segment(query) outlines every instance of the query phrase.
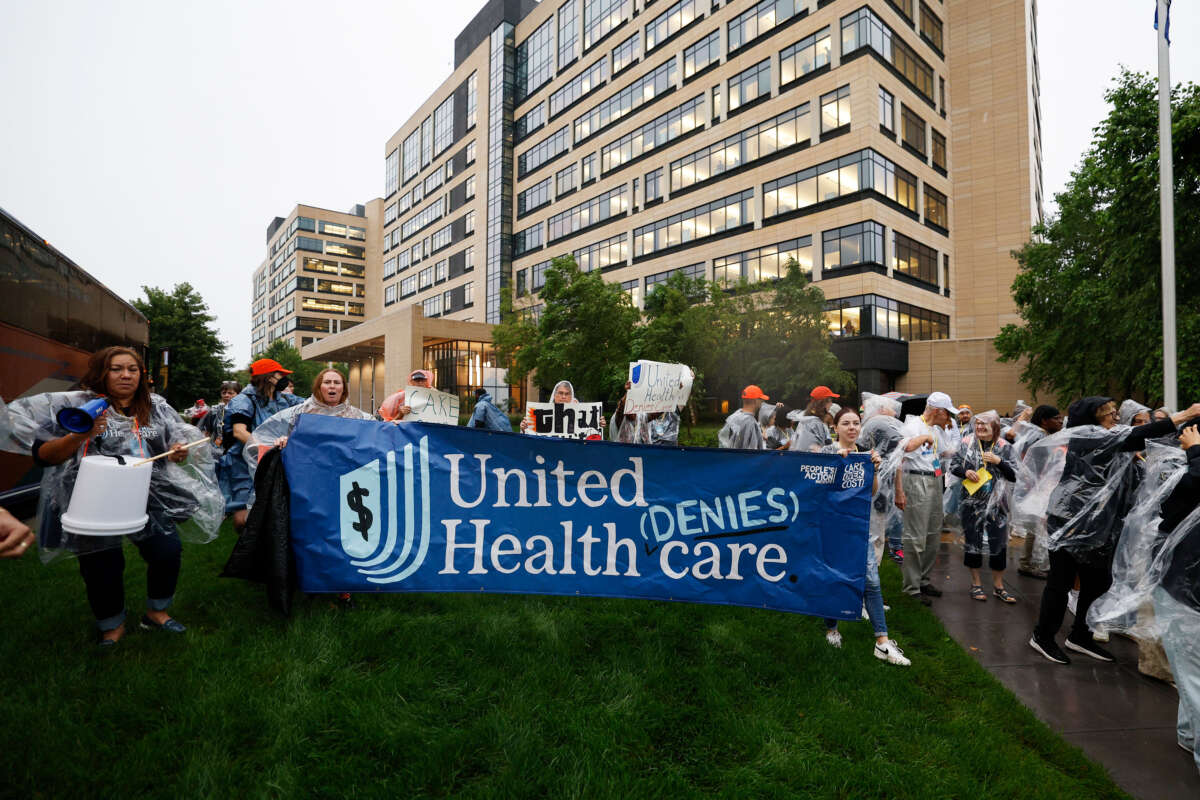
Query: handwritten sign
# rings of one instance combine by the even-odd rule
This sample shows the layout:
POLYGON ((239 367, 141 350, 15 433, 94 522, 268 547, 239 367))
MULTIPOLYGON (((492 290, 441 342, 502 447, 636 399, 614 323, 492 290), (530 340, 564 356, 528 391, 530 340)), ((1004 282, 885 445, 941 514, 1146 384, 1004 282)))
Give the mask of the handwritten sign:
POLYGON ((405 404, 411 407, 411 412, 404 417, 404 421, 418 421, 454 425, 458 425, 459 417, 459 397, 427 387, 410 386, 405 387, 405 404))
POLYGON ((526 403, 526 417, 529 424, 524 432, 536 435, 575 439, 602 439, 603 403, 526 403))
POLYGON ((626 398, 625 413, 654 413, 672 411, 686 404, 692 387, 693 373, 687 365, 641 360, 630 364, 630 380, 632 384, 626 398))

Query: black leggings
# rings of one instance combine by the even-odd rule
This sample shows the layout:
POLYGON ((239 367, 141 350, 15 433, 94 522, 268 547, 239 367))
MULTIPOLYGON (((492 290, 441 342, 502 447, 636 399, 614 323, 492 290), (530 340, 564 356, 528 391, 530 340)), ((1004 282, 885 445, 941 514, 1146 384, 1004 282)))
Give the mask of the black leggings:
POLYGON ((1064 550, 1052 550, 1049 555, 1050 569, 1042 598, 1038 622, 1034 632, 1041 638, 1051 639, 1058 633, 1065 615, 1069 591, 1073 588, 1075 577, 1079 577, 1080 587, 1072 633, 1077 638, 1088 639, 1087 613, 1092 603, 1110 587, 1112 582, 1111 559, 1102 557, 1091 563, 1081 563, 1073 556, 1064 550))
POLYGON ((1006 568, 1007 543, 1008 537, 1007 520, 998 520, 995 515, 986 513, 986 505, 964 502, 960 507, 960 514, 962 522, 965 542, 963 562, 966 567, 974 569, 981 569, 983 561, 983 537, 986 532, 988 542, 988 566, 994 572, 1003 572, 1006 568))
MULTIPOLYGON (((123 547, 114 547, 78 556, 80 573, 86 585, 88 600, 94 615, 98 621, 110 620, 124 614, 125 608, 123 577, 125 562, 123 547)), ((147 599, 165 607, 174 595, 180 570, 182 548, 178 535, 157 534, 135 543, 147 565, 147 599)))

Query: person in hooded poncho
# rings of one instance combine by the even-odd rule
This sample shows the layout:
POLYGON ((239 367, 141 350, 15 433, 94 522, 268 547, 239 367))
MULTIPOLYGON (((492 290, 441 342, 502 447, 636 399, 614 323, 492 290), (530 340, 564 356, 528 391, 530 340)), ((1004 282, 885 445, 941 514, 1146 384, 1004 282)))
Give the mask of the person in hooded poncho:
POLYGON ((181 634, 186 629, 168 614, 175 593, 181 562, 180 525, 192 540, 204 542, 214 539, 224 514, 208 445, 186 451, 181 445, 205 440, 199 430, 188 424, 161 397, 150 393, 144 364, 135 349, 111 346, 92 354, 79 391, 42 394, 16 400, 10 407, 13 430, 4 446, 6 450, 32 455, 36 464, 45 467, 39 500, 38 539, 44 561, 62 555, 76 555, 103 646, 114 646, 124 634, 126 614, 123 579, 125 538, 134 544, 147 564, 147 608, 139 623, 144 628, 181 634), (128 459, 135 461, 169 453, 167 459, 153 462, 146 513, 148 520, 144 529, 127 536, 84 535, 66 532, 60 518, 67 509, 85 456, 109 456, 123 463, 128 459), (109 404, 87 433, 71 433, 58 422, 58 413, 104 396, 109 404))
POLYGON ((795 423, 795 432, 789 444, 789 449, 805 452, 814 452, 831 443, 830 430, 825 418, 833 404, 833 398, 840 398, 839 394, 833 393, 827 386, 817 386, 810 393, 810 401, 804 410, 790 412, 788 418, 795 423))
POLYGON ((1049 660, 1065 664, 1071 661, 1054 641, 1066 612, 1068 594, 1077 576, 1080 582, 1075 621, 1065 643, 1068 650, 1102 661, 1114 661, 1113 655, 1096 643, 1085 619, 1094 600, 1108 590, 1112 580, 1111 559, 1122 519, 1132 503, 1135 474, 1133 453, 1146 448, 1146 439, 1172 432, 1175 426, 1200 414, 1200 403, 1167 419, 1134 428, 1118 427, 1118 408, 1110 397, 1091 396, 1074 402, 1069 409, 1066 429, 1035 444, 1028 450, 1016 491, 1029 513, 1045 517, 1050 569, 1030 646, 1049 660))
POLYGON ((1150 408, 1131 399, 1126 399, 1121 404, 1118 411, 1119 424, 1132 427, 1148 424, 1152 421, 1150 408))
MULTIPOLYGON (((555 384, 551 396, 551 402, 558 403, 574 403, 579 402, 576 398, 573 385, 570 381, 562 380, 555 384)), ((520 426, 520 432, 526 433, 530 424, 527 417, 522 419, 520 426)), ((601 431, 606 426, 607 422, 605 417, 601 415, 600 422, 601 431)))
POLYGON ((872 537, 873 541, 885 541, 893 559, 899 564, 903 564, 904 556, 902 541, 903 514, 895 504, 895 489, 897 470, 904 455, 900 446, 903 438, 902 425, 898 418, 902 407, 898 400, 864 392, 862 396, 864 409, 862 417, 861 442, 880 456, 881 462, 876 472, 879 482, 878 490, 874 495, 871 515, 872 537))
POLYGON ((792 422, 787 416, 790 410, 783 402, 776 403, 769 418, 768 424, 764 431, 765 449, 776 450, 788 450, 794 431, 792 422))
POLYGON ((761 450, 765 448, 763 433, 758 421, 758 412, 763 402, 769 399, 757 385, 747 385, 741 393, 742 407, 728 416, 723 427, 718 433, 718 443, 721 448, 761 450))
MULTIPOLYGON (((411 408, 406 402, 406 390, 402 389, 390 395, 384 400, 379 409, 379 416, 386 421, 402 421, 407 414, 411 412, 411 408)), ((409 384, 418 387, 433 387, 433 375, 429 370, 418 369, 411 372, 408 379, 409 384)))
POLYGON ((512 432, 512 424, 508 417, 495 405, 489 392, 481 387, 475 390, 476 403, 471 416, 466 427, 479 428, 502 432, 512 432))
POLYGON ((680 417, 677 411, 659 412, 655 413, 639 412, 628 414, 624 412, 628 392, 632 387, 632 381, 626 381, 624 388, 626 394, 622 396, 609 423, 609 440, 625 443, 674 445, 678 443, 680 417))
POLYGON ((221 468, 228 482, 226 493, 226 513, 232 513, 235 530, 239 533, 245 524, 248 503, 253 491, 253 482, 244 455, 244 446, 256 428, 280 410, 301 404, 302 399, 291 393, 281 392, 290 383, 292 371, 286 369, 273 359, 259 359, 251 364, 251 383, 229 401, 223 425, 222 438, 225 444, 225 451, 221 458, 221 468))
POLYGON ((1008 540, 1009 501, 1016 476, 1017 463, 1012 445, 1002 438, 999 417, 995 411, 986 411, 975 416, 972 421, 972 433, 964 437, 950 464, 951 473, 975 487, 973 494, 964 482, 959 510, 962 520, 964 539, 963 564, 971 571, 972 581, 969 593, 974 600, 987 601, 982 587, 980 572, 985 551, 992 575, 993 595, 1004 603, 1013 604, 1017 599, 1007 592, 1003 582, 1008 540))
MULTIPOLYGON (((1048 562, 1045 563, 1044 520, 1027 520, 1022 516, 1013 514, 1013 533, 1019 537, 1023 537, 1022 552, 1019 558, 1018 574, 1042 580, 1047 577, 1048 562), (1038 550, 1039 536, 1043 540, 1038 550)), ((1033 445, 1048 435, 1056 433, 1062 429, 1064 420, 1062 415, 1056 407, 1044 403, 1034 409, 1027 424, 1021 426, 1013 446, 1019 467, 1024 462, 1026 454, 1033 445)))

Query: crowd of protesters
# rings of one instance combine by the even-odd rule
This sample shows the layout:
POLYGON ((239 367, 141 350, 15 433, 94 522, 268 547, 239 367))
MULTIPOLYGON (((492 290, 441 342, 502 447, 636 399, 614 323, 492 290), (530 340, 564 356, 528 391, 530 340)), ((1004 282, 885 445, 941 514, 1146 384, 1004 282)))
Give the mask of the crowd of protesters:
MULTIPOLYGON (((1052 405, 1018 406, 1009 414, 955 405, 945 392, 935 391, 922 398, 865 394, 856 409, 826 386, 815 386, 802 410, 776 403, 757 385, 747 385, 717 436, 721 448, 867 456, 874 466, 863 613, 875 630, 874 655, 889 664, 911 664, 888 631, 878 568, 885 552, 901 566, 902 592, 929 606, 943 593, 930 578, 946 533, 960 535, 971 600, 1016 604, 1005 582, 1010 539, 1019 540, 1018 573, 1046 581, 1029 645, 1052 663, 1069 664, 1072 656, 1115 661, 1103 644, 1111 631, 1129 634, 1144 648, 1162 647, 1180 691, 1179 742, 1194 750, 1200 725, 1200 496, 1200 403, 1179 412, 1098 396, 1072 402, 1065 415, 1052 405), (1069 609, 1074 617, 1061 648, 1057 639, 1069 609)), ((75 555, 103 646, 113 646, 125 632, 123 541, 128 537, 147 563, 147 603, 140 627, 177 634, 187 630, 169 614, 181 565, 181 522, 201 541, 211 540, 227 514, 240 533, 253 500, 255 465, 271 449, 283 447, 302 413, 400 423, 414 411, 401 390, 370 412, 349 404, 347 377, 332 367, 318 373, 306 400, 290 391, 291 372, 269 358, 253 362, 247 387, 229 380, 219 387, 220 403, 209 407, 201 399, 181 417, 152 388, 138 352, 114 346, 94 354, 78 391, 24 397, 0 412, 6 447, 27 453, 44 469, 38 532, 5 513, 0 514, 0 557, 21 556, 37 540, 43 553, 75 555), (88 453, 154 460, 145 529, 130 536, 76 536, 58 523, 88 453), (77 433, 62 427, 60 412, 97 398, 108 402, 89 430, 77 433)), ((623 396, 610 419, 599 422, 614 442, 670 446, 679 442, 679 412, 627 413, 623 396)), ((468 427, 512 433, 512 424, 486 389, 477 389, 468 427)), ((578 403, 572 383, 563 379, 550 394, 555 403, 578 403)), ((408 385, 433 388, 434 374, 422 369, 408 374, 408 385)), ((837 648, 843 643, 836 620, 826 620, 826 640, 837 648)))

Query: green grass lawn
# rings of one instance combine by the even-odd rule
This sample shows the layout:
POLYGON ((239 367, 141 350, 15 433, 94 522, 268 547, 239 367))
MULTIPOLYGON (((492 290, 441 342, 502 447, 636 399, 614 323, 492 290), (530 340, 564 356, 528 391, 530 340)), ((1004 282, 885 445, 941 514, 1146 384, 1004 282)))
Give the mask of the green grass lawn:
MULTIPOLYGON (((1050 731, 950 639, 929 611, 899 595, 899 571, 889 562, 882 570, 892 632, 914 662, 907 670, 874 659, 868 623, 843 623, 844 649, 829 648, 817 619, 760 610, 640 601, 503 596, 377 594, 359 597, 356 610, 335 610, 323 599, 301 599, 290 623, 268 610, 260 587, 216 577, 233 543, 227 528, 213 545, 185 547, 184 570, 174 612, 191 629, 179 639, 135 630, 111 653, 95 649, 82 584, 73 562, 43 568, 35 559, 0 563, 5 605, 0 655, 0 795, 18 797, 621 797, 738 796, 742 797, 1099 798, 1123 796, 1102 770, 1050 731)), ((144 570, 135 550, 127 550, 129 606, 138 610, 144 600, 144 570)))

